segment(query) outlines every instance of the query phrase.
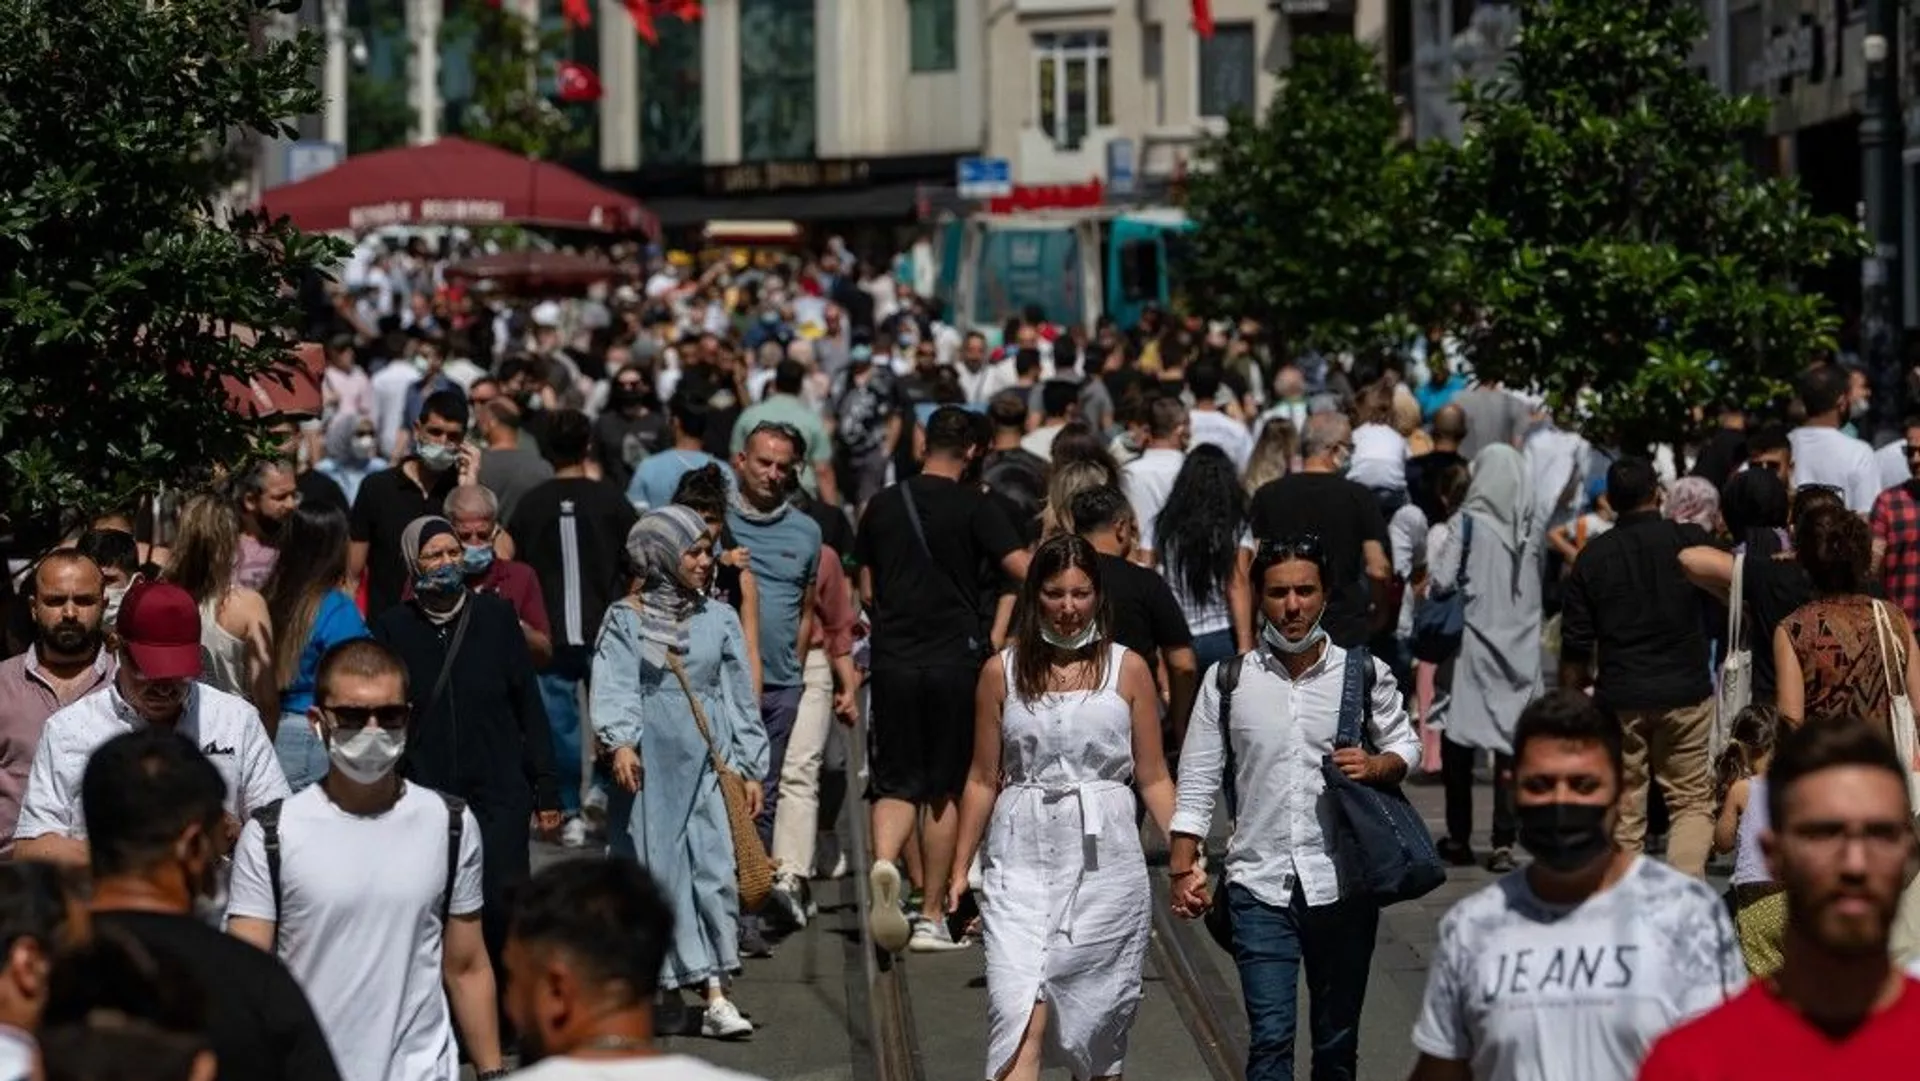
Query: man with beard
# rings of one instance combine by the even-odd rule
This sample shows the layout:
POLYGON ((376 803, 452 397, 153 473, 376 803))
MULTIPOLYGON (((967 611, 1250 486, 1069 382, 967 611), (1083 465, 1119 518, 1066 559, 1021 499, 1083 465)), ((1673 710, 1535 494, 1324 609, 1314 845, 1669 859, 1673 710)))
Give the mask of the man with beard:
POLYGON ((300 501, 294 468, 286 461, 267 460, 255 464, 238 477, 235 490, 242 526, 237 561, 233 580, 236 585, 255 590, 263 588, 278 557, 278 539, 283 523, 300 501))
POLYGON ((1769 827, 1760 840, 1770 872, 1785 890, 1788 911, 1782 965, 1769 980, 1754 983, 1744 994, 1658 1041, 1639 1075, 1641 1081, 1706 1081, 1710 1079, 1919 1078, 1911 1034, 1920 1030, 1920 983, 1893 966, 1888 943, 1905 875, 1915 853, 1906 767, 1882 728, 1856 718, 1837 718, 1803 725, 1780 742, 1766 776, 1769 827))
POLYGON ((1612 841, 1622 795, 1622 734, 1619 724, 1579 691, 1558 691, 1532 702, 1521 714, 1513 739, 1515 796, 1520 838, 1534 860, 1459 902, 1443 920, 1413 1041, 1421 1053, 1413 1081, 1579 1077, 1586 1081, 1629 1081, 1652 1043, 1673 1025, 1720 1004, 1744 984, 1746 972, 1726 906, 1706 884, 1612 841))
POLYGON ((112 654, 102 648, 106 579, 98 564, 76 550, 58 550, 42 558, 33 575, 33 594, 27 605, 37 633, 36 642, 24 653, 0 663, 0 847, 0 855, 11 854, 13 834, 27 786, 27 773, 48 717, 112 680, 116 667, 112 654))

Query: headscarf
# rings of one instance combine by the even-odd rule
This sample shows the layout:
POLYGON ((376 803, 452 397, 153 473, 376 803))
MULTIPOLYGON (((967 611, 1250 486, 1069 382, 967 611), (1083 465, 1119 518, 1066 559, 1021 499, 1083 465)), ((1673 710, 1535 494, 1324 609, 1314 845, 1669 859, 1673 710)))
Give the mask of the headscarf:
POLYGON ((1664 517, 1679 523, 1696 525, 1711 531, 1715 530, 1719 507, 1719 493, 1712 482, 1702 477, 1690 476, 1678 479, 1670 490, 1664 508, 1664 517))
POLYGON ((324 447, 326 457, 337 465, 344 467, 365 465, 368 460, 361 458, 354 452, 353 445, 360 423, 366 418, 357 412, 343 410, 335 415, 329 423, 325 432, 324 447))
POLYGON ((468 593, 464 585, 456 592, 443 599, 438 595, 419 590, 417 583, 422 574, 420 555, 425 545, 440 535, 457 536, 453 527, 444 517, 426 515, 414 519, 406 527, 401 538, 402 552, 410 577, 415 583, 415 597, 422 611, 432 623, 441 624, 449 622, 463 609, 468 593))
POLYGON ((696 511, 676 504, 648 512, 631 528, 626 541, 627 553, 641 582, 641 656, 645 662, 656 667, 665 667, 669 653, 685 655, 690 649, 689 621, 704 599, 680 578, 680 566, 683 555, 707 534, 705 521, 696 511))
POLYGON ((1475 516, 1510 553, 1522 552, 1531 530, 1534 512, 1530 489, 1531 485, 1525 460, 1519 451, 1506 444, 1494 444, 1482 449, 1471 462, 1471 482, 1462 510, 1475 516))

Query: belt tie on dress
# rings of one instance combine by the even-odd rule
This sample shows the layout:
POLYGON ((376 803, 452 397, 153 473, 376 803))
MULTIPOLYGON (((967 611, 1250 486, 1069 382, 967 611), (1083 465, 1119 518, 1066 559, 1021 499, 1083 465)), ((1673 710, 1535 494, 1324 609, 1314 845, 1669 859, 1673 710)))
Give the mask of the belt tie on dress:
MULTIPOLYGON (((1109 780, 1095 780, 1078 782, 1029 780, 1005 782, 1005 788, 1037 791, 1047 803, 1070 798, 1076 801, 1082 822, 1082 839, 1091 839, 1099 837, 1101 821, 1100 817, 1090 812, 1089 794, 1097 795, 1116 790, 1126 790, 1127 786, 1121 782, 1109 780)), ((1075 874, 1073 887, 1062 906, 1060 914, 1050 933, 1064 933, 1069 941, 1073 941, 1073 930, 1070 924, 1070 918, 1085 872, 1084 860, 1081 867, 1075 874)))

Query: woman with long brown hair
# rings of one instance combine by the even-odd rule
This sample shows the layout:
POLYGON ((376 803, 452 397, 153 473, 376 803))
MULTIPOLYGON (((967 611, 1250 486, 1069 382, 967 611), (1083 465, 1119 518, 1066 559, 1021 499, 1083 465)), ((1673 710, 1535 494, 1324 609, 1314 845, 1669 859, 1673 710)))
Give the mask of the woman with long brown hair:
POLYGON ((206 662, 201 682, 252 701, 271 733, 278 720, 278 688, 273 679, 272 624, 262 594, 233 582, 241 530, 240 513, 230 501, 204 493, 190 499, 182 506, 164 579, 184 588, 198 603, 201 619, 201 640, 206 662))
POLYGON ((280 554, 265 587, 266 606, 275 629, 273 680, 279 691, 279 727, 273 733, 276 752, 291 788, 297 792, 323 778, 329 769, 329 750, 305 716, 313 703, 320 660, 334 644, 368 636, 367 628, 351 596, 346 593, 349 530, 347 516, 336 507, 316 502, 295 507, 282 526, 280 554))
POLYGON ((1152 904, 1129 778, 1163 834, 1171 818, 1174 794, 1161 745, 1158 695, 1146 661, 1114 643, 1097 553, 1085 539, 1067 533, 1043 542, 1031 560, 1011 646, 987 662, 977 687, 974 759, 961 802, 959 836, 949 881, 948 911, 957 908, 976 849, 980 849, 990 1031, 985 1077, 1025 1081, 1037 1078, 1043 1058, 1086 1080, 1119 1077, 1139 996, 1152 904))

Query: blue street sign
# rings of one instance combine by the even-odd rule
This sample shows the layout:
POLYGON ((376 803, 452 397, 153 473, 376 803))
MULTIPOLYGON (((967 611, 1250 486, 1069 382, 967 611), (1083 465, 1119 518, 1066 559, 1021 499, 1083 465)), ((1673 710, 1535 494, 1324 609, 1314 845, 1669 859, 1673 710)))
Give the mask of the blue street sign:
POLYGON ((1115 138, 1108 141, 1106 148, 1107 186, 1109 193, 1118 196, 1133 195, 1136 186, 1135 145, 1131 138, 1115 138))
POLYGON ((296 141, 286 148, 286 183, 295 183, 327 171, 341 162, 345 158, 344 148, 338 144, 324 141, 296 141))
POLYGON ((1010 159, 971 157, 959 159, 957 165, 957 188, 959 196, 966 199, 987 199, 1010 195, 1013 189, 1010 159))

